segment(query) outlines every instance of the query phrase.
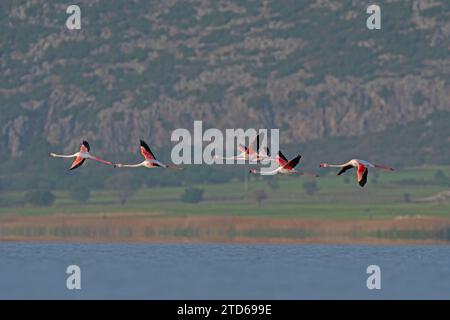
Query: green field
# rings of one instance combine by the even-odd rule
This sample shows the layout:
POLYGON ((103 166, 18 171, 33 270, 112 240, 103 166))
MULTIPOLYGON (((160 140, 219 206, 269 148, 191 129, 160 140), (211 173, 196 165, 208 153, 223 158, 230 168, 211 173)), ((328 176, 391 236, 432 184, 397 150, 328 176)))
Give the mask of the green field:
MULTIPOLYGON (((121 205, 115 191, 92 191, 90 200, 83 205, 71 200, 67 191, 53 191, 57 199, 52 207, 36 207, 21 204, 24 194, 20 192, 3 193, 1 196, 3 205, 0 209, 0 215, 100 214, 117 213, 139 213, 161 216, 205 215, 256 216, 346 219, 370 219, 393 218, 397 216, 442 216, 450 217, 450 201, 419 203, 420 199, 450 189, 450 183, 436 180, 435 175, 440 170, 450 178, 450 166, 429 166, 403 169, 390 173, 370 171, 368 184, 363 189, 357 185, 354 171, 338 178, 333 170, 316 171, 326 174, 318 178, 283 176, 275 177, 279 188, 271 189, 267 183, 267 177, 251 177, 245 190, 245 183, 236 181, 224 184, 195 185, 204 190, 204 200, 195 204, 190 204, 180 201, 180 197, 186 187, 167 187, 143 188, 131 197, 125 205, 121 205), (306 181, 316 181, 319 189, 314 195, 308 195, 302 185, 306 181), (259 207, 255 199, 255 190, 264 189, 267 197, 259 207), (405 201, 405 194, 409 195, 411 202, 405 201)), ((143 174, 158 175, 156 170, 148 171, 142 169, 143 174)))

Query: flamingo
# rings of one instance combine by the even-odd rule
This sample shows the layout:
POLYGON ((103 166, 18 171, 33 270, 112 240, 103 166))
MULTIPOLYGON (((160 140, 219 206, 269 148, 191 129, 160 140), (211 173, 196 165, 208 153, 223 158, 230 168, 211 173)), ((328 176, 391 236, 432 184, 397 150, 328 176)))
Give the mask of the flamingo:
POLYGON ((248 147, 241 144, 240 143, 238 147, 241 153, 235 156, 229 157, 223 157, 215 156, 216 159, 229 160, 242 160, 247 161, 247 160, 259 162, 266 159, 274 160, 270 158, 270 152, 268 148, 264 151, 260 149, 260 139, 261 133, 256 136, 256 137, 248 147), (254 149, 253 144, 254 146, 256 142, 256 149, 254 149))
POLYGON ((163 164, 162 162, 158 161, 150 149, 147 143, 142 140, 140 140, 140 151, 145 160, 142 162, 137 164, 129 165, 118 163, 120 164, 114 164, 114 168, 121 168, 130 167, 128 168, 144 167, 148 168, 161 167, 171 169, 182 169, 182 168, 170 165, 163 164))
POLYGON ((82 166, 86 159, 90 159, 93 160, 109 165, 113 165, 113 163, 108 161, 106 161, 98 157, 94 156, 90 154, 90 146, 88 142, 87 141, 83 141, 80 147, 80 151, 74 154, 70 155, 60 155, 53 153, 48 154, 52 157, 65 158, 75 158, 69 170, 73 170, 81 166, 82 166))
POLYGON ((249 173, 266 175, 285 174, 289 175, 291 174, 304 175, 308 175, 316 177, 319 177, 316 174, 304 173, 296 170, 295 168, 299 162, 301 158, 301 155, 298 155, 294 158, 288 161, 281 151, 279 151, 278 156, 274 160, 278 162, 279 166, 279 167, 271 171, 258 171, 254 169, 251 169, 249 173))
POLYGON ((320 167, 324 168, 329 167, 337 167, 342 169, 337 173, 340 175, 348 170, 353 168, 357 168, 357 179, 360 186, 364 187, 367 182, 368 171, 368 167, 381 169, 387 171, 394 171, 394 169, 383 165, 373 164, 367 161, 358 159, 352 159, 346 163, 337 165, 330 164, 324 163, 320 164, 320 167))

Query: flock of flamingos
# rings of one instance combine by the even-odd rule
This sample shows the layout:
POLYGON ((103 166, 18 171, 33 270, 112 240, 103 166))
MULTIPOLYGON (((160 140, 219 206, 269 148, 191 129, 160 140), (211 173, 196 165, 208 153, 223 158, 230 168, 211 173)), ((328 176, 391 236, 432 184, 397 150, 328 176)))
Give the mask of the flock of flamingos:
MULTIPOLYGON (((258 163, 263 160, 274 161, 278 163, 278 167, 271 171, 264 172, 251 169, 249 173, 269 175, 282 174, 288 175, 292 174, 303 175, 312 175, 317 177, 317 175, 300 172, 295 169, 300 160, 301 155, 297 155, 294 159, 288 160, 280 150, 276 157, 271 157, 269 149, 261 150, 259 144, 260 134, 256 138, 256 147, 254 141, 248 146, 239 145, 240 154, 230 158, 221 158, 223 159, 242 160, 258 163)), ((140 151, 145 160, 136 164, 125 164, 119 163, 115 164, 95 156, 90 153, 90 144, 86 141, 82 142, 79 152, 69 155, 61 155, 50 152, 50 157, 69 158, 75 158, 69 170, 73 170, 80 167, 88 159, 100 162, 107 165, 111 165, 115 168, 135 168, 139 167, 154 168, 158 167, 170 169, 183 169, 177 166, 165 164, 157 160, 147 143, 140 139, 140 151)), ((368 168, 376 168, 388 171, 393 171, 393 168, 381 165, 371 163, 367 161, 358 159, 352 159, 345 163, 336 165, 325 163, 320 164, 321 168, 334 167, 341 168, 337 175, 339 175, 353 168, 356 168, 357 180, 360 186, 364 187, 367 182, 368 172, 368 168)))

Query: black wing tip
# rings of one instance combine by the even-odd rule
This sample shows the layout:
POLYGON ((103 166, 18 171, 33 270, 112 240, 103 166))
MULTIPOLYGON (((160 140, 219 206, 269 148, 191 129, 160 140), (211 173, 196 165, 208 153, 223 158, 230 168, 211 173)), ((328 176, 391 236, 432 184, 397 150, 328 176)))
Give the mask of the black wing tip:
POLYGON ((367 182, 368 178, 367 180, 368 174, 368 169, 366 168, 365 172, 364 170, 363 179, 362 177, 361 181, 358 181, 360 186, 363 187, 364 187, 367 182))
POLYGON ((260 144, 260 137, 261 133, 259 133, 256 137, 256 152, 259 152, 260 144))
POLYGON ((148 151, 150 150, 149 146, 148 145, 145 141, 141 139, 140 142, 140 146, 143 147, 148 151))
POLYGON ((83 140, 82 142, 82 146, 83 144, 88 150, 89 152, 90 146, 87 140, 83 140))
POLYGON ((154 155, 149 146, 146 142, 141 139, 140 142, 141 147, 143 147, 146 151, 150 153, 154 159, 156 159, 155 155, 154 155))

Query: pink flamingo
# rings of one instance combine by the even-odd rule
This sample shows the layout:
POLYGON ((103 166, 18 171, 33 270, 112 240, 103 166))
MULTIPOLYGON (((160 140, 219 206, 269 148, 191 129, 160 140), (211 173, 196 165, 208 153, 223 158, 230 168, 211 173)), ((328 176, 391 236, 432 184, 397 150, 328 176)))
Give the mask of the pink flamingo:
POLYGON ((94 156, 90 154, 90 146, 88 142, 87 141, 83 141, 80 147, 80 151, 74 154, 70 155, 60 155, 53 153, 48 154, 52 157, 65 158, 75 158, 69 170, 73 170, 79 167, 84 163, 86 159, 90 159, 96 161, 109 165, 112 165, 112 162, 106 161, 98 157, 94 156))
POLYGON ((216 159, 231 160, 242 160, 247 161, 247 160, 259 162, 266 159, 274 160, 270 158, 270 152, 268 148, 264 151, 260 149, 260 139, 261 133, 256 136, 256 138, 250 143, 249 147, 240 144, 238 147, 241 153, 235 156, 229 157, 223 157, 215 156, 216 159))
POLYGON ((115 169, 116 168, 123 168, 127 167, 131 168, 142 167, 150 168, 161 167, 171 169, 183 169, 177 166, 167 165, 157 160, 147 144, 142 140, 140 140, 140 151, 145 160, 143 162, 136 164, 131 165, 121 164, 114 164, 115 169))
POLYGON ((301 172, 296 170, 295 168, 298 164, 301 158, 301 155, 298 155, 294 158, 288 161, 286 157, 283 155, 281 151, 280 150, 278 156, 274 160, 278 162, 279 166, 279 167, 271 171, 258 171, 254 169, 250 169, 250 173, 257 174, 267 175, 284 174, 291 175, 289 174, 306 175, 317 177, 319 176, 315 174, 301 172))
POLYGON ((357 180, 360 186, 364 187, 367 182, 368 172, 368 167, 381 169, 387 171, 394 171, 394 169, 383 165, 373 164, 367 161, 358 159, 353 159, 345 163, 336 165, 324 163, 320 164, 320 167, 326 168, 327 167, 337 167, 342 169, 337 173, 340 175, 348 170, 353 168, 357 168, 357 180))

